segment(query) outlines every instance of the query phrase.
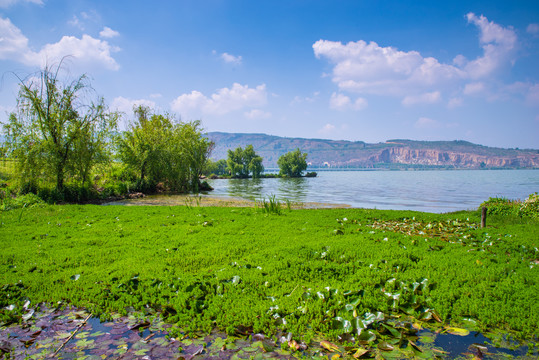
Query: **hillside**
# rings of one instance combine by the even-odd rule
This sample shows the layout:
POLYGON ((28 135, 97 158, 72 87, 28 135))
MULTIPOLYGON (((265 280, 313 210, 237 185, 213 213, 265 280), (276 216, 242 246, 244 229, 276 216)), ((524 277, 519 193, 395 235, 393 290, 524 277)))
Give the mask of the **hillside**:
POLYGON ((277 167, 277 160, 283 154, 298 148, 308 153, 308 160, 311 168, 325 167, 370 168, 464 168, 468 169, 491 168, 539 168, 539 150, 526 150, 495 148, 479 145, 464 141, 419 141, 396 139, 383 143, 371 144, 360 141, 354 141, 293 138, 288 138, 262 134, 253 134, 210 132, 208 136, 216 145, 212 155, 213 160, 226 159, 228 150, 252 144, 256 152, 264 158, 264 167, 269 168, 277 167))

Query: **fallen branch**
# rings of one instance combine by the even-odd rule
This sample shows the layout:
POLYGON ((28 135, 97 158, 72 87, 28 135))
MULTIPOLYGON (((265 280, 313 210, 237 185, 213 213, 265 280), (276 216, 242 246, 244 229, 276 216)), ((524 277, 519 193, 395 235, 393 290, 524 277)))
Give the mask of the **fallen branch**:
POLYGON ((52 357, 56 357, 57 355, 61 350, 75 335, 87 322, 91 316, 92 314, 90 313, 84 320, 81 324, 78 325, 78 326, 73 332, 62 344, 55 352, 52 356, 52 357))

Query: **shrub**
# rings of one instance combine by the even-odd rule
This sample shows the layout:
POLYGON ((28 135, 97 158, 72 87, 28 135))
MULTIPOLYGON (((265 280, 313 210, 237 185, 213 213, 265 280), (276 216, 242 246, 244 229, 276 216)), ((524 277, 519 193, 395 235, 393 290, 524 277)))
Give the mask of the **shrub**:
POLYGON ((539 195, 537 192, 533 194, 530 194, 529 196, 525 201, 521 202, 518 212, 520 216, 525 216, 537 219, 539 219, 539 195))
POLYGON ((37 195, 32 193, 27 193, 29 194, 22 195, 15 198, 8 197, 2 200, 0 207, 0 210, 5 210, 3 211, 9 210, 26 207, 30 207, 37 206, 43 204, 43 200, 37 195))
POLYGON ((515 201, 506 198, 500 197, 490 198, 479 206, 481 207, 487 207, 487 213, 490 215, 517 215, 517 209, 515 206, 515 201))
POLYGON ((512 200, 504 198, 489 198, 489 200, 482 203, 479 207, 487 207, 487 213, 489 214, 506 216, 511 215, 522 217, 527 217, 537 219, 539 218, 539 193, 535 193, 530 195, 525 201, 516 200, 512 200))

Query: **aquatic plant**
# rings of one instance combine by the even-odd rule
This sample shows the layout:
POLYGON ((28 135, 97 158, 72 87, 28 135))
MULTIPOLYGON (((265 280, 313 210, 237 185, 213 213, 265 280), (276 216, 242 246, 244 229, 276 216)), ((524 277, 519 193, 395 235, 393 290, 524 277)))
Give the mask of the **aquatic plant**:
POLYGON ((539 292, 537 235, 539 224, 531 218, 516 224, 499 223, 494 216, 487 230, 478 228, 478 212, 439 215, 413 212, 349 209, 280 211, 281 216, 268 216, 265 209, 201 207, 194 212, 183 206, 158 207, 46 205, 25 210, 21 218, 19 209, 2 212, 0 232, 0 324, 32 321, 36 304, 61 302, 85 308, 94 315, 109 320, 114 313, 127 316, 133 311, 156 312, 172 325, 170 332, 173 337, 202 334, 218 329, 231 335, 245 336, 261 333, 271 336, 285 336, 287 351, 300 351, 303 344, 326 341, 322 351, 350 354, 347 343, 353 344, 354 353, 365 351, 372 355, 402 346, 411 354, 417 352, 413 338, 418 327, 450 332, 469 327, 469 319, 475 320, 477 330, 501 329, 514 331, 515 336, 532 337, 538 332, 539 316, 535 309, 539 292))

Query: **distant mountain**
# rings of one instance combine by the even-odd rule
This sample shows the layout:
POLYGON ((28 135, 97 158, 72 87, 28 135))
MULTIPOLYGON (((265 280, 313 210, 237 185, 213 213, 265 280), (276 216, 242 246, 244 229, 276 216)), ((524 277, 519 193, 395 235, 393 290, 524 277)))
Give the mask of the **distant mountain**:
POLYGON ((479 145, 464 141, 417 141, 397 139, 389 140, 384 143, 371 144, 360 141, 354 141, 294 138, 288 138, 262 134, 254 134, 210 132, 207 137, 216 143, 212 156, 213 160, 226 159, 228 150, 246 146, 252 144, 256 152, 263 157, 265 168, 275 168, 279 157, 285 153, 299 148, 303 152, 309 153, 307 159, 311 168, 327 167, 336 168, 460 168, 470 169, 491 168, 539 168, 539 150, 528 150, 496 148, 479 145))

